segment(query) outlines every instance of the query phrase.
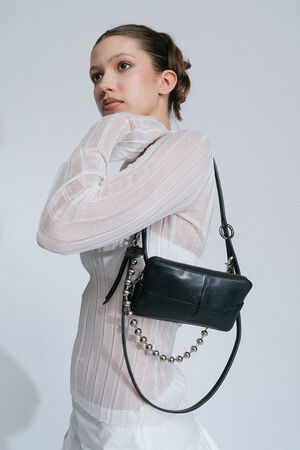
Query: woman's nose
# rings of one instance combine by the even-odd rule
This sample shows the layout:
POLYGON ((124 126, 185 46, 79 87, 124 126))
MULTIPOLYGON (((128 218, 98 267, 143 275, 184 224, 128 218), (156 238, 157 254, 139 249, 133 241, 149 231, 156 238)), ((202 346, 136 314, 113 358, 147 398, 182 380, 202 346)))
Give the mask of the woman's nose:
POLYGON ((113 75, 109 74, 105 74, 102 78, 98 83, 99 89, 103 92, 114 90, 115 85, 115 81, 113 75))

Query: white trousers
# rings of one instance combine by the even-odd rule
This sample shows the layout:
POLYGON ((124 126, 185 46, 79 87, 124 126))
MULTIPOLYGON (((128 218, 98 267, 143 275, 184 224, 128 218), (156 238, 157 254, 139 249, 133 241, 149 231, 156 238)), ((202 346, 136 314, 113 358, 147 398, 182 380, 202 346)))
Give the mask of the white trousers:
POLYGON ((142 426, 138 424, 134 426, 111 426, 105 423, 100 422, 74 403, 71 415, 69 427, 64 437, 62 450, 113 450, 117 449, 124 450, 211 450, 219 450, 215 443, 204 427, 200 424, 192 413, 181 414, 177 414, 175 420, 168 420, 164 426, 142 426))

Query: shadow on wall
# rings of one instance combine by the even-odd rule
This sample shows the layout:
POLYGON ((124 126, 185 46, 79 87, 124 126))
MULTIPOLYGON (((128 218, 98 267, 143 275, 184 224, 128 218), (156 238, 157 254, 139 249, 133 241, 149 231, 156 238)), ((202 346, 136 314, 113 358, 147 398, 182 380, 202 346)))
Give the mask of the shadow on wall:
POLYGON ((8 450, 7 441, 9 436, 28 426, 32 420, 34 416, 33 414, 40 402, 38 392, 28 376, 20 366, 6 353, 0 349, 1 384, 0 409, 0 450, 8 450))

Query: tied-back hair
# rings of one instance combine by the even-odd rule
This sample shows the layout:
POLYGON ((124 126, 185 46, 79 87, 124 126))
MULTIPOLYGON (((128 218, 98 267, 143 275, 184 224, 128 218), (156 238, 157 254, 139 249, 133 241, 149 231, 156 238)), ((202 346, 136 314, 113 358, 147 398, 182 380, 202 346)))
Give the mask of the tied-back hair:
POLYGON ((103 39, 110 36, 123 35, 138 39, 141 49, 149 54, 152 60, 154 70, 157 74, 169 69, 174 71, 177 76, 177 82, 173 90, 169 93, 168 102, 168 116, 173 111, 177 119, 181 122, 182 118, 180 112, 181 104, 185 102, 191 87, 190 79, 186 71, 191 65, 189 60, 184 60, 181 50, 177 47, 173 39, 169 34, 162 32, 158 32, 144 25, 126 24, 109 29, 103 33, 97 40, 93 48, 103 39))

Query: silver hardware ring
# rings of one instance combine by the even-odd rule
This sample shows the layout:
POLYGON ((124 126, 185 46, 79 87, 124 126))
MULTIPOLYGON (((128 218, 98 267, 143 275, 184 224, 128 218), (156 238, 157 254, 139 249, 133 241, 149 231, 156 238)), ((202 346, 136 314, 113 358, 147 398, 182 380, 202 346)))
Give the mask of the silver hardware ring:
POLYGON ((229 224, 227 222, 227 225, 225 226, 222 224, 219 228, 219 232, 224 239, 231 239, 234 235, 234 231, 233 227, 229 224), (224 232, 225 228, 229 228, 231 232, 232 233, 228 236, 230 237, 225 236, 224 232))

